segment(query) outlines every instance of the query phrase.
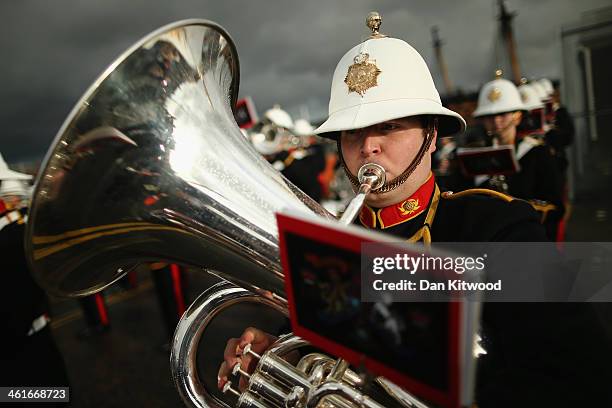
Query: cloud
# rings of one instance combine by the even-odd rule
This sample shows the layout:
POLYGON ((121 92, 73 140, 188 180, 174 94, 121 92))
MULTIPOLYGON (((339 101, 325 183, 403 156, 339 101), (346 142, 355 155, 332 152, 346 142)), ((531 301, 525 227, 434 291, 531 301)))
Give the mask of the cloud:
MULTIPOLYGON (((277 102, 293 113, 308 111, 314 119, 325 114, 331 78, 335 65, 342 55, 366 36, 365 15, 374 8, 383 14, 382 31, 410 42, 429 63, 438 87, 442 88, 431 45, 430 27, 437 24, 444 42, 444 55, 454 84, 464 89, 475 89, 490 78, 496 63, 496 37, 495 2, 491 0, 467 0, 459 2, 436 0, 417 0, 409 2, 398 0, 285 1, 187 0, 172 2, 157 0, 108 0, 104 1, 60 0, 0 1, 0 13, 3 17, 0 39, 0 46, 7 61, 0 65, 3 86, 0 95, 0 121, 3 125, 0 141, 0 150, 9 161, 41 157, 73 105, 101 72, 122 52, 145 34, 165 24, 184 18, 206 18, 217 22, 226 28, 236 42, 241 64, 241 95, 252 95, 260 113, 277 102)), ((561 74, 560 25, 579 19, 580 12, 608 5, 606 0, 545 0, 541 1, 511 0, 507 7, 520 13, 514 21, 521 65, 527 76, 557 77, 561 74)))

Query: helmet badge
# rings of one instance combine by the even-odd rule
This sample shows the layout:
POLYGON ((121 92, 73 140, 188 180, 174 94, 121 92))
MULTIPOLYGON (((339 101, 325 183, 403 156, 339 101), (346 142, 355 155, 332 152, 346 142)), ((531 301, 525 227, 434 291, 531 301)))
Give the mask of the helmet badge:
POLYGON ((347 74, 344 81, 347 84, 349 92, 357 92, 362 98, 367 90, 378 85, 377 78, 381 71, 376 65, 374 61, 369 61, 369 53, 359 53, 354 59, 353 64, 349 66, 347 74))
POLYGON ((500 89, 496 87, 495 87, 488 93, 487 97, 489 100, 489 101, 493 102, 497 101, 501 97, 502 93, 500 89))

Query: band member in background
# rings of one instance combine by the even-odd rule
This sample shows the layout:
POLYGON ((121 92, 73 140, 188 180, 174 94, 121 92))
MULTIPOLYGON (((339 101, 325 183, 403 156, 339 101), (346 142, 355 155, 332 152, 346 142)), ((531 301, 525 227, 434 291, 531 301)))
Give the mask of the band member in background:
POLYGON ((44 293, 31 276, 24 251, 24 238, 27 209, 29 204, 29 187, 27 183, 31 176, 10 170, 0 154, 0 249, 3 271, 3 281, 0 287, 0 323, 2 327, 2 348, 0 348, 0 386, 64 386, 70 386, 64 362, 51 333, 49 304, 44 293))
POLYGON ((294 123, 290 115, 276 104, 272 109, 265 112, 262 122, 257 128, 253 136, 253 143, 256 149, 279 171, 290 181, 305 193, 319 203, 324 197, 325 186, 328 190, 329 181, 326 185, 318 177, 327 169, 327 157, 322 145, 316 143, 312 126, 306 121, 302 119, 298 120, 294 123))
MULTIPOLYGON (((515 146, 515 151, 520 167, 519 172, 507 176, 504 185, 508 186, 505 192, 514 197, 532 201, 533 206, 541 213, 542 221, 546 227, 547 235, 551 240, 555 241, 557 225, 563 214, 563 206, 560 177, 552 157, 543 142, 529 135, 519 136, 517 128, 523 118, 523 113, 526 109, 516 86, 508 80, 501 78, 501 71, 498 71, 496 79, 485 84, 480 90, 477 108, 474 112, 474 116, 480 119, 488 133, 492 135, 492 141, 494 145, 510 145, 515 146)), ((489 178, 476 184, 500 189, 499 184, 495 185, 491 182, 495 179, 489 178)))
POLYGON ((110 328, 110 323, 107 305, 103 293, 101 292, 81 298, 78 299, 78 300, 82 310, 86 326, 77 333, 77 338, 84 340, 99 335, 106 333, 110 328))
POLYGON ((297 148, 288 152, 288 157, 290 162, 282 171, 283 175, 304 192, 316 201, 320 203, 329 196, 330 184, 332 182, 336 163, 336 157, 333 153, 329 153, 324 144, 314 134, 314 129, 310 123, 304 119, 297 119, 295 123, 293 130, 294 135, 298 137, 299 143, 297 148))
POLYGON ((464 176, 456 156, 457 150, 457 143, 454 136, 439 138, 436 150, 432 156, 432 167, 438 184, 442 190, 456 191, 460 191, 473 186, 473 179, 464 176))
MULTIPOLYGON (((560 223, 557 233, 557 241, 563 241, 565 236, 565 225, 569 216, 569 199, 568 172, 569 162, 566 150, 573 142, 575 130, 573 120, 567 109, 561 104, 559 84, 552 89, 552 116, 545 135, 545 142, 550 148, 551 153, 554 157, 561 180, 562 191, 563 199, 566 210, 565 216, 560 223)), ((544 81, 545 84, 551 83, 544 81)), ((549 88, 548 84, 545 88, 549 88)))
MULTIPOLYGON (((432 173, 431 158, 437 138, 464 131, 465 123, 460 115, 443 107, 426 63, 417 51, 403 40, 380 35, 376 24, 369 24, 373 36, 345 53, 333 74, 328 119, 316 130, 317 134, 337 141, 341 161, 348 176, 355 184, 358 169, 365 163, 376 163, 385 168, 388 182, 376 193, 369 195, 357 221, 363 228, 377 229, 411 242, 520 241, 544 241, 546 237, 537 214, 528 203, 494 192, 469 191, 451 194, 441 192, 432 173)), ((584 378, 585 373, 594 373, 593 368, 604 369, 609 377, 612 368, 602 363, 601 354, 609 356, 610 348, 600 327, 580 305, 540 305, 491 303, 484 306, 481 328, 487 353, 479 359, 476 400, 479 407, 567 405, 569 401, 578 401, 601 384, 599 374, 584 378)), ((254 360, 240 353, 249 342, 257 353, 262 353, 274 341, 274 337, 255 328, 248 328, 240 337, 228 340, 218 377, 220 388, 227 382, 232 368, 239 361, 245 369, 253 370, 254 360)))
MULTIPOLYGON (((545 106, 538 94, 531 84, 524 82, 518 88, 519 93, 524 106, 524 114, 522 115, 522 119, 517 128, 517 134, 518 138, 529 136, 536 139, 542 140, 545 132, 545 106)), ((522 79, 526 82, 525 78, 522 79)))
POLYGON ((552 108, 553 112, 552 121, 547 130, 545 138, 546 142, 552 149, 559 168, 566 179, 565 175, 568 167, 568 162, 565 149, 571 145, 573 141, 575 131, 572 119, 568 111, 561 103, 559 86, 554 88, 552 95, 552 108))
POLYGON ((566 180, 566 173, 568 165, 565 149, 572 144, 575 130, 571 117, 566 108, 561 105, 560 100, 559 86, 554 87, 551 81, 546 78, 530 83, 540 98, 545 107, 544 111, 545 119, 544 127, 545 137, 545 141, 556 161, 563 179, 566 180))
POLYGON ((265 112, 261 121, 253 127, 251 134, 251 139, 255 149, 259 152, 280 171, 285 167, 283 157, 289 149, 292 143, 293 136, 291 130, 294 125, 293 120, 289 114, 278 105, 277 105, 265 112))
POLYGON ((167 337, 161 348, 165 351, 169 351, 169 345, 177 325, 186 308, 185 297, 184 273, 181 267, 175 264, 158 263, 154 263, 149 265, 152 275, 158 302, 161 311, 167 337))

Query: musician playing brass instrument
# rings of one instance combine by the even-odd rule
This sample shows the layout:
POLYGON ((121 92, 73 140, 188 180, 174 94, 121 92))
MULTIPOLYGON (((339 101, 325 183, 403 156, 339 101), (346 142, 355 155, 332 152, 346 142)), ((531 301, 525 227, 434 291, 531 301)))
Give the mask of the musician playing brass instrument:
MULTIPOLYGON (((553 158, 544 142, 537 135, 529 134, 519 134, 519 127, 523 114, 534 108, 539 108, 538 104, 527 99, 529 88, 520 90, 510 81, 501 77, 502 72, 498 70, 496 79, 485 84, 480 90, 477 108, 474 112, 474 116, 481 120, 487 131, 493 136, 493 144, 514 146, 520 168, 518 172, 510 175, 503 181, 506 186, 505 192, 515 197, 531 201, 535 209, 539 211, 549 239, 555 241, 558 222, 564 214, 562 198, 561 178, 553 158)), ((481 184, 499 190, 499 183, 493 183, 494 177, 481 184)))
MULTIPOLYGON (((356 222, 366 228, 379 230, 412 242, 422 242, 427 245, 433 242, 502 241, 546 241, 546 236, 537 214, 528 203, 491 190, 469 190, 456 193, 440 191, 431 170, 431 155, 435 150, 436 138, 463 132, 466 124, 460 115, 443 107, 426 63, 415 49, 402 40, 379 34, 380 18, 371 26, 372 36, 348 51, 339 62, 333 75, 328 118, 315 132, 336 141, 344 169, 356 188, 359 184, 356 171, 366 163, 376 163, 386 170, 386 184, 368 196, 356 222)), ((490 303, 484 306, 481 324, 484 348, 488 351, 479 360, 476 400, 479 407, 522 406, 562 406, 579 401, 590 390, 597 389, 593 373, 602 369, 609 371, 598 357, 609 352, 596 326, 583 304, 519 304, 490 303)), ((251 326, 241 336, 228 340, 218 378, 220 389, 226 384, 234 366, 240 362, 243 371, 250 371, 256 363, 244 349, 248 345, 259 355, 271 345, 275 337, 251 326)))

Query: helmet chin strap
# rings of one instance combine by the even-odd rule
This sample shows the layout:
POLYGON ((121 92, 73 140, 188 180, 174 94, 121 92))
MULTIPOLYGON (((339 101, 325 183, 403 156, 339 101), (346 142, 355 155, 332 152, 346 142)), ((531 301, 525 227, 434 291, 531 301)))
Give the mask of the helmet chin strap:
MULTIPOLYGON (((429 118, 427 128, 423 142, 417 154, 409 166, 404 171, 401 175, 385 183, 383 186, 376 190, 371 192, 373 194, 380 194, 392 191, 396 189, 406 181, 420 163, 425 155, 429 150, 431 144, 434 138, 436 129, 438 128, 438 118, 429 118)), ((349 179, 353 186, 359 188, 360 184, 358 178, 350 172, 346 164, 342 153, 341 142, 341 137, 338 135, 337 142, 337 146, 342 166, 349 179)))

